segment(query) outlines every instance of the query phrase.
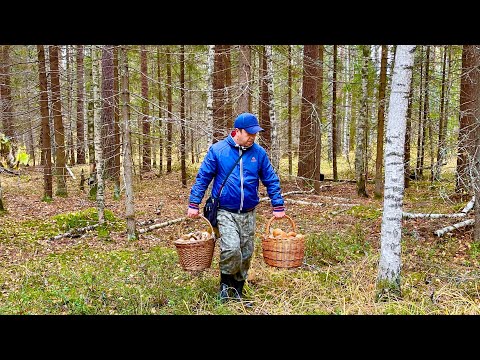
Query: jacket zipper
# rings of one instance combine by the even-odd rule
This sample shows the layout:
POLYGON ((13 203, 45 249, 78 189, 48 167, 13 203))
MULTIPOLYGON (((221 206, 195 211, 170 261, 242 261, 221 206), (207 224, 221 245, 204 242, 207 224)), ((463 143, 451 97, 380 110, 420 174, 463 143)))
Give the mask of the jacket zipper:
MULTIPOLYGON (((240 207, 238 212, 240 213, 241 212, 243 208, 244 196, 244 188, 243 183, 244 185, 243 170, 243 157, 242 157, 239 162, 240 172, 240 184, 241 198, 240 207)), ((239 156, 243 155, 242 154, 242 151, 239 147, 239 156)))

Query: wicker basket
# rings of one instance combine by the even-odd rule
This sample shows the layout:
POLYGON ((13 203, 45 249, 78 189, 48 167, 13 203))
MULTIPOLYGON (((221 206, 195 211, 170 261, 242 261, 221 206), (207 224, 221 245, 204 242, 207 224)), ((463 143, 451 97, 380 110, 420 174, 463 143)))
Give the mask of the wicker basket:
MULTIPOLYGON (((281 238, 273 238, 269 237, 270 228, 272 221, 276 219, 278 220, 283 218, 272 217, 268 222, 266 226, 266 232, 262 239, 262 250, 265 263, 273 267, 288 268, 293 268, 301 266, 304 258, 305 244, 305 240, 304 235, 297 235, 297 237, 281 238)), ((289 216, 285 215, 285 216, 290 222, 294 232, 295 232, 296 227, 295 223, 289 216)))
POLYGON ((201 215, 198 216, 208 224, 208 228, 207 232, 211 235, 205 240, 191 241, 185 242, 182 238, 174 241, 178 255, 180 264, 183 269, 189 271, 199 271, 210 268, 212 261, 215 244, 214 230, 209 221, 201 215))

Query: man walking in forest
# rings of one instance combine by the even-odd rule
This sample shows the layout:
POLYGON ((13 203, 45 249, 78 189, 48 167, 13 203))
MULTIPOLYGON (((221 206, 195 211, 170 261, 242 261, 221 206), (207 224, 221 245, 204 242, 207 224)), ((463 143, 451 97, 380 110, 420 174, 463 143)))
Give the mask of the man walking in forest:
POLYGON ((280 181, 264 148, 254 142, 258 132, 263 130, 259 125, 257 117, 250 113, 242 113, 235 119, 233 131, 224 139, 210 146, 206 155, 201 165, 190 193, 187 216, 191 218, 199 217, 199 206, 210 183, 213 178, 212 195, 219 198, 219 207, 217 217, 217 222, 220 244, 220 283, 219 298, 223 302, 230 298, 230 292, 235 300, 242 300, 244 283, 248 275, 254 248, 254 243, 256 212, 255 207, 259 204, 258 188, 260 179, 266 188, 273 208, 273 214, 277 219, 285 216, 284 200, 281 194, 280 181))

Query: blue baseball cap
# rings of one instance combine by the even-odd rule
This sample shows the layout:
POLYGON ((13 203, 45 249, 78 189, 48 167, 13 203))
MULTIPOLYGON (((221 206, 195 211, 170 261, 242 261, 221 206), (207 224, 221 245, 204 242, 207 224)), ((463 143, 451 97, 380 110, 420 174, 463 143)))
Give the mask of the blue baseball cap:
POLYGON ((235 128, 242 129, 246 130, 248 133, 253 134, 257 133, 260 131, 264 131, 264 129, 259 126, 259 122, 256 116, 250 113, 242 113, 235 118, 234 126, 235 128))

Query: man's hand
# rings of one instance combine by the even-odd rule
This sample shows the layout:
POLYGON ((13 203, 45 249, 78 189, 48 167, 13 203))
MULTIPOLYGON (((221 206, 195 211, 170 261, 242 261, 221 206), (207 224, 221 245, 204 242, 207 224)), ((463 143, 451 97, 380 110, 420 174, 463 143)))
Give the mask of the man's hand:
POLYGON ((275 218, 282 218, 286 215, 285 212, 286 211, 274 211, 273 214, 275 218))
POLYGON ((187 216, 190 218, 195 218, 199 217, 199 209, 194 209, 189 207, 188 209, 187 216))

